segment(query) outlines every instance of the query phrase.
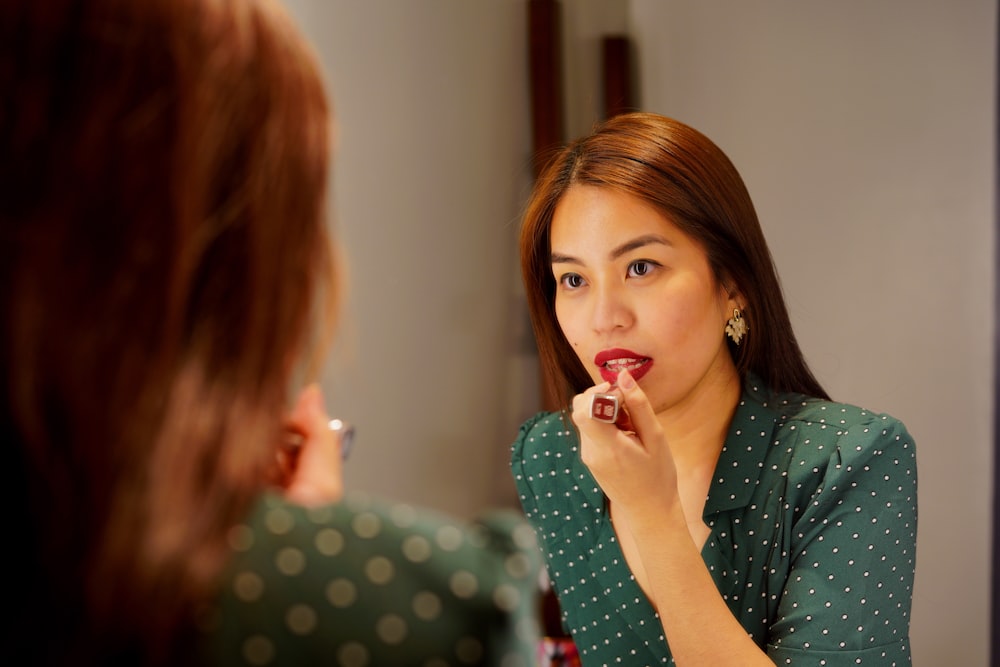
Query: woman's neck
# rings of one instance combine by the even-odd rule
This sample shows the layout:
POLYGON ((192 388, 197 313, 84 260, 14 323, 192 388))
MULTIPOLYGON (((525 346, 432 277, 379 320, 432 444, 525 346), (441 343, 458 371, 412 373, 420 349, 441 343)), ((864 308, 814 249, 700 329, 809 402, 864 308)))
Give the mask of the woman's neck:
POLYGON ((742 384, 733 366, 730 373, 727 369, 709 376, 681 402, 659 413, 658 417, 664 431, 680 475, 684 476, 686 471, 695 471, 709 466, 711 475, 722 448, 742 392, 742 384))

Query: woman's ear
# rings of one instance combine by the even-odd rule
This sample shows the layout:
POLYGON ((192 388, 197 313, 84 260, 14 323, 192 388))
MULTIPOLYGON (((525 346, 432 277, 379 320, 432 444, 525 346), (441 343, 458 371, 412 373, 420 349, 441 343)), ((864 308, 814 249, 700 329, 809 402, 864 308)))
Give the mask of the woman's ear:
POLYGON ((745 299, 739 287, 733 279, 724 275, 720 280, 720 285, 728 300, 730 309, 737 308, 741 310, 745 310, 745 299))

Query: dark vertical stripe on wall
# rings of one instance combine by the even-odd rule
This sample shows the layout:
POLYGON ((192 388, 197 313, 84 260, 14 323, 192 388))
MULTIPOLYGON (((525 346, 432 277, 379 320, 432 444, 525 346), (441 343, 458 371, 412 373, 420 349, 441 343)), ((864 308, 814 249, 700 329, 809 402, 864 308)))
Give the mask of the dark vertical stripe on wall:
POLYGON ((994 269, 994 396, 993 429, 994 451, 992 576, 991 621, 991 664, 995 667, 1000 665, 1000 203, 1000 139, 1000 11, 996 15, 997 26, 995 52, 996 78, 994 96, 995 131, 994 148, 994 200, 993 204, 995 224, 994 269))
POLYGON ((534 176, 538 175, 550 153, 564 142, 561 42, 561 14, 559 4, 554 0, 528 0, 528 35, 530 87, 534 157, 534 176))
POLYGON ((633 98, 631 63, 631 46, 629 38, 625 36, 605 36, 602 41, 602 61, 604 92, 604 109, 605 117, 609 118, 622 113, 635 110, 633 98))
MULTIPOLYGON (((564 107, 563 93, 561 8, 557 0, 529 0, 527 7, 529 75, 532 128, 533 152, 532 166, 533 177, 537 178, 545 165, 559 147, 565 143, 563 111, 564 107)), ((540 410, 556 411, 562 404, 562 397, 552 388, 548 387, 539 368, 539 384, 542 403, 540 410)))

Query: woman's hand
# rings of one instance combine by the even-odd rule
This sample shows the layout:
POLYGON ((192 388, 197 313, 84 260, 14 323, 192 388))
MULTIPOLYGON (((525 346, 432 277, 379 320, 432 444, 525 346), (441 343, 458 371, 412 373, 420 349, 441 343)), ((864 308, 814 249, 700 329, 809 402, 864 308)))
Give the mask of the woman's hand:
POLYGON ((581 458, 611 502, 616 504, 628 515, 637 517, 646 512, 658 513, 680 502, 677 487, 677 474, 672 455, 661 426, 645 394, 626 370, 621 370, 614 388, 608 382, 594 387, 574 397, 572 418, 579 431, 581 458), (593 394, 608 393, 617 396, 626 415, 613 424, 591 418, 591 405, 593 394))
POLYGON ((279 452, 279 466, 282 472, 280 485, 290 501, 305 505, 316 505, 339 501, 343 494, 341 432, 330 430, 330 419, 325 409, 322 391, 318 384, 312 384, 303 389, 286 421, 286 428, 293 442, 279 452))

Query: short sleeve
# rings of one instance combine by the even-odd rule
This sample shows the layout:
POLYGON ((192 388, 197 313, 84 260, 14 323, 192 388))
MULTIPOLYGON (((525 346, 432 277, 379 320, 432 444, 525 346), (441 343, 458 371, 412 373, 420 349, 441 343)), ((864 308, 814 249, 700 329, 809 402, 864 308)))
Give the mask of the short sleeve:
POLYGON ((527 450, 529 435, 537 424, 546 417, 548 413, 540 413, 522 423, 516 438, 511 447, 511 471, 524 514, 533 524, 537 523, 539 510, 534 491, 531 485, 532 474, 527 471, 526 457, 531 455, 527 450))
MULTIPOLYGON (((829 667, 856 665, 885 667, 911 665, 908 636, 915 563, 917 511, 915 446, 903 424, 886 415, 871 415, 869 419, 853 425, 839 437, 827 463, 822 482, 791 527, 791 566, 768 641, 767 653, 779 665, 812 665, 829 667)), ((801 438, 812 437, 808 425, 799 429, 801 438)))

